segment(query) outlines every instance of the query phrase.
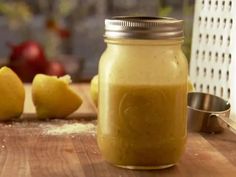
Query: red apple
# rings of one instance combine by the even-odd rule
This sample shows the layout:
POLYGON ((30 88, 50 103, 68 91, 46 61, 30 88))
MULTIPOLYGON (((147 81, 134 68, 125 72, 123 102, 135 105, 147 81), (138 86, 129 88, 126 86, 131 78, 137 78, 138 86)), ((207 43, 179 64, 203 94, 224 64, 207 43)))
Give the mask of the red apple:
POLYGON ((46 58, 42 47, 41 47, 39 43, 32 41, 27 41, 17 45, 13 45, 9 44, 12 50, 9 58, 10 60, 10 62, 15 62, 26 63, 40 69, 44 67, 46 62, 46 58))
POLYGON ((28 82, 32 81, 33 77, 38 73, 43 73, 45 72, 45 68, 47 64, 46 58, 43 49, 40 45, 39 43, 32 41, 27 41, 18 45, 14 45, 8 44, 12 51, 9 57, 9 67, 13 69, 20 77, 23 81, 28 82))
POLYGON ((45 74, 49 75, 62 76, 66 74, 65 68, 60 62, 56 61, 49 61, 47 67, 45 71, 45 74))

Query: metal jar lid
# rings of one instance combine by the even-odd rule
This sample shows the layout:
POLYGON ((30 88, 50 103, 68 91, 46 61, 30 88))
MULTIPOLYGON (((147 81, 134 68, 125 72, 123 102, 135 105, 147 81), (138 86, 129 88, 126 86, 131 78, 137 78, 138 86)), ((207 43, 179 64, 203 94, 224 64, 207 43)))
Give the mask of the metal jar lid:
POLYGON ((183 37, 183 20, 174 19, 174 18, 163 17, 159 17, 137 16, 116 16, 105 20, 105 33, 104 37, 107 38, 129 39, 182 39, 183 37))

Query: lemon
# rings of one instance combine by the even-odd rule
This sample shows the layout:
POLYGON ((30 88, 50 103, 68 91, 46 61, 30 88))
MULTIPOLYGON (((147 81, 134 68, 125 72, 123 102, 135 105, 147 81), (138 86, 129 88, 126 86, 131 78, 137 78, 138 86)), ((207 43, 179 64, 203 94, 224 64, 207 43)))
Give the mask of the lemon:
POLYGON ((188 87, 188 92, 192 92, 196 90, 195 89, 190 79, 188 77, 188 85, 187 89, 188 87))
POLYGON ((0 70, 0 120, 7 120, 20 117, 23 111, 24 105, 25 96, 25 92, 24 87, 22 82, 19 78, 10 68, 6 67, 2 67, 0 70))
POLYGON ((37 116, 39 119, 54 118, 64 118, 79 108, 82 103, 82 100, 80 96, 76 94, 74 90, 71 89, 69 85, 71 82, 70 76, 68 75, 58 78, 55 76, 49 76, 42 74, 37 74, 33 80, 32 85, 32 96, 33 102, 36 108, 37 116))
POLYGON ((94 100, 95 105, 99 104, 98 103, 98 75, 96 75, 92 78, 90 88, 90 92, 93 102, 94 100))

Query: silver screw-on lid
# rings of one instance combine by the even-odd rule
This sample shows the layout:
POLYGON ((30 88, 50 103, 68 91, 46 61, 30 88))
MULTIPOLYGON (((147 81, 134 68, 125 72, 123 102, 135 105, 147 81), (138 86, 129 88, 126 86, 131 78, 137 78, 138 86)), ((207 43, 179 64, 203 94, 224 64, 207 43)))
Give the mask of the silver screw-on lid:
POLYGON ((128 38, 135 39, 179 39, 183 38, 183 20, 173 19, 175 18, 161 17, 157 17, 137 16, 116 16, 105 20, 105 33, 104 37, 107 38, 113 38, 124 39, 128 38))

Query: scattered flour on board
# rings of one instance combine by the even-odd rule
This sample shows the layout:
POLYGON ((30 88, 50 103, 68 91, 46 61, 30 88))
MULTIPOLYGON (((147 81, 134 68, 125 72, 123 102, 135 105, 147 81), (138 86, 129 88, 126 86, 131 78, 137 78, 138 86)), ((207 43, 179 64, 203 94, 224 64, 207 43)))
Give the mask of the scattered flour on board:
POLYGON ((43 130, 43 134, 52 135, 68 135, 73 134, 90 133, 96 133, 96 126, 94 124, 90 123, 85 124, 83 123, 71 123, 73 124, 56 125, 44 125, 43 130))

